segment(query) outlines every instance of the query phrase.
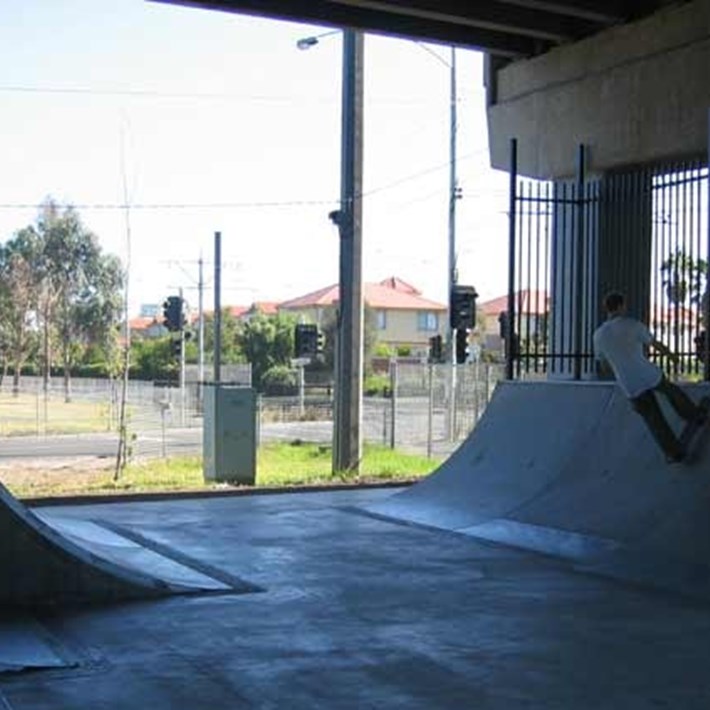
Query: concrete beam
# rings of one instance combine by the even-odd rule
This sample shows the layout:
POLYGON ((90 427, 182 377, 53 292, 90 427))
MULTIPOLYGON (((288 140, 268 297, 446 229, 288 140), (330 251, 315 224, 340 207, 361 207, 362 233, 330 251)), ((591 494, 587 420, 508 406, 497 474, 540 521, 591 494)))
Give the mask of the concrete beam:
POLYGON ((621 167, 705 154, 707 147, 707 114, 710 103, 710 0, 693 0, 684 4, 671 6, 635 23, 618 26, 571 45, 560 47, 538 57, 491 69, 488 116, 491 164, 500 170, 508 167, 509 138, 518 137, 518 170, 523 175, 554 180, 574 175, 576 148, 581 142, 589 148, 589 170, 599 172, 621 167))

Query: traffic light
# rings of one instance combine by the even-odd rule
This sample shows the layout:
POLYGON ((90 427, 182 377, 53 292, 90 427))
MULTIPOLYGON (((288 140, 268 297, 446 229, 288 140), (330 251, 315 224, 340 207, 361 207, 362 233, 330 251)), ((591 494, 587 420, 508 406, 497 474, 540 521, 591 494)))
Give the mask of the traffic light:
POLYGON ((459 328, 456 332, 455 351, 457 364, 462 364, 467 361, 468 353, 468 341, 469 331, 464 328, 459 328))
POLYGON ((181 339, 175 339, 171 341, 171 352, 174 357, 178 359, 181 357, 182 349, 182 343, 181 339))
POLYGON ((433 363, 441 362, 443 357, 443 344, 441 335, 437 335, 429 338, 429 360, 433 363))
POLYGON ((502 339, 506 339, 509 335, 509 315, 507 311, 500 312, 498 317, 499 327, 499 334, 502 339))
POLYGON ((474 329, 476 322, 476 299, 478 295, 474 287, 461 285, 453 285, 450 296, 450 325, 452 329, 474 329))
POLYGON ((324 351, 325 345, 325 335, 322 331, 318 330, 317 333, 317 341, 316 350, 317 354, 322 355, 324 351))
POLYGON ((175 332, 181 330, 185 324, 185 320, 183 312, 183 299, 178 296, 169 296, 163 304, 163 312, 164 318, 163 323, 170 332, 175 332))
POLYGON ((295 328, 294 341, 295 339, 295 357, 299 358, 306 357, 311 357, 317 354, 318 350, 318 330, 316 325, 310 324, 297 324, 295 328))

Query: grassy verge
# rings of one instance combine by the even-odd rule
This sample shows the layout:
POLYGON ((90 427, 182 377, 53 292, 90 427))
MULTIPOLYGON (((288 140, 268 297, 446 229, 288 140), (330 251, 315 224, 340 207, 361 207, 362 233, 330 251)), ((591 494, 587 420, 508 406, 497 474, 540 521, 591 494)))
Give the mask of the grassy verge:
POLYGON ((70 434, 106 431, 108 424, 108 407, 102 403, 82 401, 65 402, 63 398, 53 395, 47 396, 22 394, 18 396, 7 394, 0 394, 0 436, 18 436, 41 433, 46 434, 70 434))
MULTIPOLYGON (((65 469, 50 471, 38 470, 31 475, 14 476, 10 470, 3 475, 3 483, 18 497, 44 497, 80 494, 110 494, 173 491, 198 491, 224 489, 229 484, 207 484, 203 479, 201 457, 176 457, 130 464, 120 481, 113 481, 113 471, 109 468, 89 471, 65 469)), ((408 480, 426 475, 436 467, 437 461, 373 445, 365 445, 360 475, 333 476, 331 470, 331 451, 329 447, 302 443, 269 443, 259 448, 256 487, 306 486, 408 480)))

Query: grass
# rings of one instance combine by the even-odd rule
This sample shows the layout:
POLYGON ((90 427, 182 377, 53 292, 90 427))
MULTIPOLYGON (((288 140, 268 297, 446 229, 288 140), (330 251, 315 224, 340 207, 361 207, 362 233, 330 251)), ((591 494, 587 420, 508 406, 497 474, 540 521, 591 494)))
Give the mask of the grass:
MULTIPOLYGON (((229 484, 206 483, 203 478, 201 457, 191 456, 131 463, 118 481, 113 481, 113 470, 108 467, 100 470, 62 469, 50 471, 35 470, 17 477, 10 471, 3 475, 3 482, 18 497, 44 497, 80 494, 109 494, 178 491, 203 491, 229 488, 229 484)), ((343 474, 334 477, 331 471, 332 455, 330 447, 296 441, 291 443, 269 443, 262 446, 258 453, 256 487, 308 486, 405 480, 421 477, 429 473, 438 465, 438 461, 389 449, 381 446, 365 445, 359 476, 343 474)))
POLYGON ((21 394, 17 396, 9 394, 0 394, 0 436, 18 436, 32 434, 70 434, 106 431, 108 423, 108 411, 106 404, 85 401, 65 402, 63 396, 47 396, 21 394))

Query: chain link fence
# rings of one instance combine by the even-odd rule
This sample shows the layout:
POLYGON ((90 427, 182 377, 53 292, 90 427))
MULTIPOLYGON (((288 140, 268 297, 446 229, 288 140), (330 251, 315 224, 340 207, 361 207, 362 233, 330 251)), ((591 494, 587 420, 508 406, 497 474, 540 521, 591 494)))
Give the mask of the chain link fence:
MULTIPOLYGON (((363 398, 363 440, 433 457, 444 457, 453 451, 469 433, 484 411, 497 381, 503 376, 503 365, 477 362, 463 365, 391 364, 389 396, 363 398)), ((122 382, 81 379, 72 382, 71 401, 67 402, 62 381, 58 378, 51 380, 47 389, 39 378, 23 378, 20 392, 16 397, 7 381, 0 388, 0 462, 11 459, 96 457, 111 458, 116 452, 122 382)), ((193 381, 181 389, 171 383, 130 381, 127 391, 127 425, 133 458, 150 458, 183 455, 201 455, 203 421, 201 387, 193 381)), ((330 445, 332 438, 333 397, 327 390, 311 395, 307 390, 294 397, 260 397, 258 409, 259 444, 272 440, 313 442, 330 445)), ((230 373, 231 383, 249 384, 248 373, 230 373)))

